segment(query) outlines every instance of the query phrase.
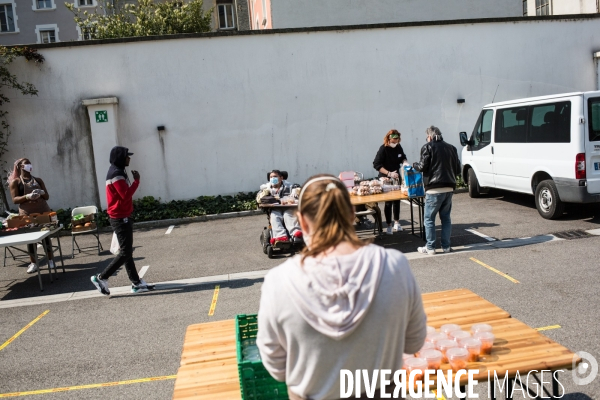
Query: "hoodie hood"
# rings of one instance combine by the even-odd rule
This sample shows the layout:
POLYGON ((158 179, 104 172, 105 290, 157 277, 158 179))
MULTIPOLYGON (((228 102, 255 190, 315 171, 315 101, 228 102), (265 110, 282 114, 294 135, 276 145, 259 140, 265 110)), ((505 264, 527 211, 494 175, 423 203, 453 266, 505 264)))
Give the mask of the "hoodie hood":
POLYGON ((126 166, 126 161, 127 155, 129 151, 128 148, 120 146, 116 146, 111 149, 110 156, 110 164, 115 166, 120 169, 124 169, 126 166))
POLYGON ((318 260, 312 257, 306 258, 302 266, 300 256, 295 257, 292 261, 292 272, 286 275, 286 285, 293 303, 306 322, 319 332, 333 339, 341 339, 352 333, 360 324, 366 315, 377 291, 387 256, 384 248, 372 244, 360 248, 352 254, 341 256, 328 257, 318 260))

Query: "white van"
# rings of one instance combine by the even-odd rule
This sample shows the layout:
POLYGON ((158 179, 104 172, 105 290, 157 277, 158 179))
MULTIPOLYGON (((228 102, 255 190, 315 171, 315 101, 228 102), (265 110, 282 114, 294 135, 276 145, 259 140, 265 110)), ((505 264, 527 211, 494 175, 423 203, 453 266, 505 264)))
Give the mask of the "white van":
POLYGON ((585 203, 600 202, 600 91, 581 93, 572 93, 515 100, 490 104, 483 108, 470 138, 464 132, 460 132, 460 141, 464 147, 462 152, 463 178, 468 185, 470 197, 478 197, 490 187, 535 195, 536 206, 541 216, 547 219, 558 219, 563 213, 565 203, 585 203))

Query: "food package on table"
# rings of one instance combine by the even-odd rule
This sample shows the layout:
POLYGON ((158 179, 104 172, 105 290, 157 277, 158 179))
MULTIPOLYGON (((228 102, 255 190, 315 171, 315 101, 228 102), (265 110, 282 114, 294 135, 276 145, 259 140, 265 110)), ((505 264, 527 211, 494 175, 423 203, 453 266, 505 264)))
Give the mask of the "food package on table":
POLYGON ((361 187, 368 187, 369 185, 369 181, 361 181, 360 184, 361 187))
POLYGON ((373 180, 369 182, 369 186, 372 187, 381 187, 381 182, 378 180, 373 180))
POLYGON ((371 194, 379 194, 383 193, 382 187, 380 186, 372 186, 370 189, 371 194))
POLYGON ((362 196, 363 195, 369 195, 371 194, 369 186, 366 186, 362 185, 364 186, 360 186, 358 191, 357 194, 358 195, 362 196))
POLYGON ((407 195, 408 195, 408 188, 404 185, 403 184, 400 188, 401 193, 407 195))
POLYGON ((390 185, 391 183, 391 182, 390 178, 386 177, 380 177, 379 180, 382 184, 383 185, 390 185))
POLYGON ((401 190, 401 186, 399 185, 392 185, 392 190, 395 191, 401 190))
POLYGON ((393 189, 392 185, 388 185, 384 184, 382 187, 383 192, 386 193, 392 191, 393 189))
POLYGON ((290 196, 285 196, 280 199, 280 204, 283 205, 292 205, 296 204, 297 200, 290 196))

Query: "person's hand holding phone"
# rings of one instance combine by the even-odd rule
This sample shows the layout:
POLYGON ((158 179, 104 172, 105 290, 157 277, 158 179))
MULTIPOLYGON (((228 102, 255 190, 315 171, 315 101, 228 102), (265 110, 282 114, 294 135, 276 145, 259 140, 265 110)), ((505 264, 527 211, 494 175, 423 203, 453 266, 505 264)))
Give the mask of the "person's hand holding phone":
POLYGON ((138 171, 136 170, 132 170, 132 173, 134 180, 138 180, 140 179, 140 175, 138 171))

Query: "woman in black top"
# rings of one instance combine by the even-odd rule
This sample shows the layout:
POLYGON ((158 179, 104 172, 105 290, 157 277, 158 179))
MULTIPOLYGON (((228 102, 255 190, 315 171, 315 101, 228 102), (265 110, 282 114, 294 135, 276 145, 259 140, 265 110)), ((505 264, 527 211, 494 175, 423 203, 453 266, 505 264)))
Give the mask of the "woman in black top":
MULTIPOLYGON (((385 135, 383 144, 379 149, 375 157, 373 164, 374 168, 379 172, 379 177, 387 177, 396 179, 400 179, 399 171, 402 165, 407 159, 405 154, 400 144, 400 134, 397 130, 392 129, 385 135)), ((400 200, 394 201, 385 202, 384 214, 386 219, 387 227, 386 233, 391 235, 395 231, 403 231, 399 221, 400 211, 400 200), (394 223, 393 228, 391 223, 392 209, 394 216, 394 223)))

